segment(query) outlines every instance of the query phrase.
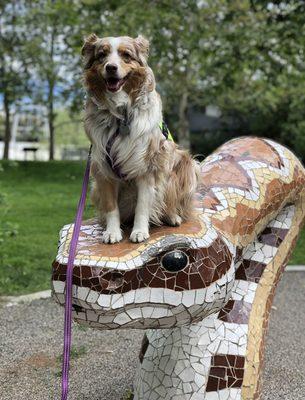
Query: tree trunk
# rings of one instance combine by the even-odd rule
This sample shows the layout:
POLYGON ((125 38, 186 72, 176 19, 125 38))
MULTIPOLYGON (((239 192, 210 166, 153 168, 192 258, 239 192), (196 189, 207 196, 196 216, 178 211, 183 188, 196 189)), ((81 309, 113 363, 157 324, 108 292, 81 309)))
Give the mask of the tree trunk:
POLYGON ((49 160, 54 160, 55 145, 54 140, 55 142, 55 132, 54 123, 55 119, 54 106, 54 90, 55 86, 54 67, 54 53, 55 47, 54 49, 55 44, 56 28, 54 25, 52 28, 50 40, 50 51, 49 55, 50 59, 50 63, 52 72, 47 74, 48 86, 49 91, 48 94, 48 112, 49 138, 49 160))
POLYGON ((179 105, 178 124, 178 141, 181 146, 182 147, 186 149, 190 149, 190 134, 189 123, 187 115, 188 98, 188 94, 189 93, 185 92, 181 96, 179 105))
POLYGON ((3 159, 8 160, 9 158, 9 149, 11 137, 11 133, 10 114, 10 105, 8 95, 6 91, 4 93, 4 97, 3 101, 4 101, 5 121, 5 129, 4 142, 4 146, 3 159))
POLYGON ((49 89, 52 90, 52 94, 49 96, 48 109, 48 116, 49 136, 49 160, 54 160, 54 154, 55 144, 54 142, 55 136, 54 121, 55 117, 54 113, 53 94, 53 89, 49 89))

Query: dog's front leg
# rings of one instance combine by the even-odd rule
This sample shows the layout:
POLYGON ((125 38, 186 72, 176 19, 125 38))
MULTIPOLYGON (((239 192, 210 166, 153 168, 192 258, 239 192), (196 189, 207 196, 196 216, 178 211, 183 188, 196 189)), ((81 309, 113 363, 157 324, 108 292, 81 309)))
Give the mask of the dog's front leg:
POLYGON ((135 212, 134 224, 132 232, 129 239, 133 242, 141 242, 149 238, 149 221, 151 212, 152 204, 153 206, 155 192, 154 187, 154 179, 151 177, 142 177, 137 180, 137 202, 135 212))
POLYGON ((101 197, 102 208, 105 216, 106 224, 106 229, 103 233, 102 239, 104 243, 114 243, 118 242, 122 240, 122 233, 120 227, 120 217, 118 205, 118 197, 119 183, 116 181, 112 181, 104 180, 101 186, 102 192, 102 199, 101 197))

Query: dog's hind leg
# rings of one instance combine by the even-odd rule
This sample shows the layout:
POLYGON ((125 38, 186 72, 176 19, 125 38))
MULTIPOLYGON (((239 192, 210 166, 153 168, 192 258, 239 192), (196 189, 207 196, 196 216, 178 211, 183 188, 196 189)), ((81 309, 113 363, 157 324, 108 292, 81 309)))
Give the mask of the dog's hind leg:
POLYGON ((166 217, 165 218, 165 223, 169 225, 170 226, 180 226, 182 222, 182 218, 177 214, 175 213, 168 213, 166 217))

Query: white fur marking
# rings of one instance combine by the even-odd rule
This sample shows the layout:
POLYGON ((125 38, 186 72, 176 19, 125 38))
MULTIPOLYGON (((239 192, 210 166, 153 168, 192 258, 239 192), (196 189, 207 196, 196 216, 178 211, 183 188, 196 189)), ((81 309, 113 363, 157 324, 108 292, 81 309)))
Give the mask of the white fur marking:
POLYGON ((118 242, 122 240, 122 235, 120 227, 120 220, 119 211, 117 207, 116 209, 110 212, 106 213, 106 221, 107 227, 105 232, 103 232, 103 237, 102 239, 104 243, 114 243, 118 242))
POLYGON ((130 236, 131 241, 136 242, 141 242, 149 237, 149 221, 151 209, 153 203, 154 197, 154 189, 150 182, 145 180, 146 179, 142 179, 137 183, 138 191, 138 198, 135 213, 134 224, 132 232, 130 236))

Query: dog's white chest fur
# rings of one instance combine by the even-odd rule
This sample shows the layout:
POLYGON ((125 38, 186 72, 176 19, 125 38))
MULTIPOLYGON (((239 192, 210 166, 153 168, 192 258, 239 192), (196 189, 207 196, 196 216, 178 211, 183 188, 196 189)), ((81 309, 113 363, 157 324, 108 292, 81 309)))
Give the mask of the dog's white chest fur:
POLYGON ((136 178, 139 174, 143 174, 147 168, 147 164, 145 161, 145 155, 150 141, 153 135, 161 135, 159 128, 159 124, 162 119, 162 114, 160 100, 154 91, 141 98, 141 103, 131 108, 127 99, 121 91, 116 97, 112 97, 110 104, 111 112, 109 112, 109 103, 107 110, 92 104, 92 113, 86 124, 93 142, 93 150, 92 157, 94 161, 101 165, 103 172, 112 179, 116 174, 115 170, 120 171, 121 175, 125 176, 128 180, 136 178), (116 135, 118 128, 118 121, 123 120, 125 116, 125 111, 129 117, 129 130, 116 135), (117 167, 112 169, 109 166, 109 160, 117 167), (107 152, 109 157, 107 163, 107 152), (112 140, 115 134, 116 138, 112 140))

